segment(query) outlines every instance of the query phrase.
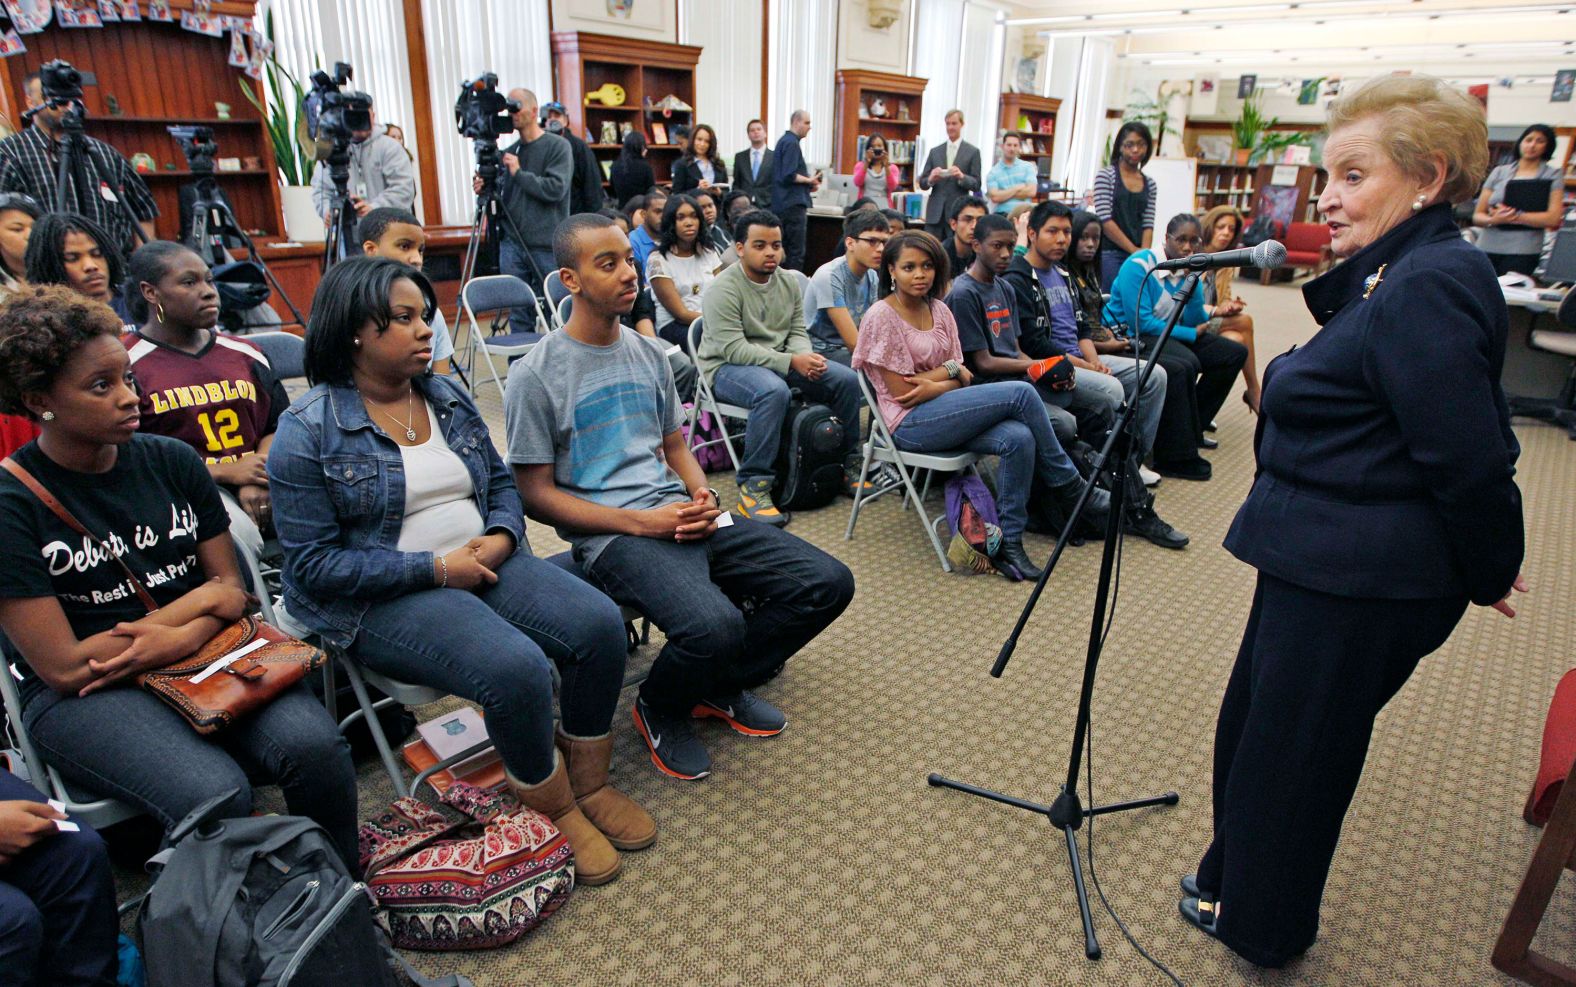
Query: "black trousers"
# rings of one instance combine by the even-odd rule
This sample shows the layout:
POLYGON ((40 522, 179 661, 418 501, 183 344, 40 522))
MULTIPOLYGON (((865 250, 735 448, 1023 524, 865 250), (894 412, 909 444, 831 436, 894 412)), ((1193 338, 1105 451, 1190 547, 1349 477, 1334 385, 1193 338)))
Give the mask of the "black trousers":
POLYGON ((1520 273, 1532 277, 1541 259, 1541 254, 1502 254, 1485 252, 1493 264, 1496 275, 1503 275, 1509 273, 1520 273))
POLYGON ((1320 902, 1341 827, 1362 772, 1375 717, 1407 680, 1421 659, 1444 643, 1467 608, 1466 596, 1413 600, 1351 598, 1320 593, 1260 572, 1246 629, 1219 715, 1214 752, 1213 839, 1197 870, 1200 888, 1220 901, 1217 936, 1236 952, 1256 965, 1280 966, 1312 945, 1316 936, 1320 902))
POLYGON ((776 210, 782 225, 782 237, 785 255, 782 267, 793 270, 804 271, 807 229, 807 206, 798 205, 776 210))
MULTIPOLYGON (((1198 407, 1197 386, 1201 365, 1191 349, 1183 344, 1172 342, 1160 352, 1159 364, 1167 373, 1167 383, 1161 418, 1157 428, 1152 455, 1156 462, 1184 462, 1198 457, 1198 444, 1206 418, 1201 422, 1198 407)), ((1150 352, 1146 351, 1140 357, 1147 360, 1150 352)))

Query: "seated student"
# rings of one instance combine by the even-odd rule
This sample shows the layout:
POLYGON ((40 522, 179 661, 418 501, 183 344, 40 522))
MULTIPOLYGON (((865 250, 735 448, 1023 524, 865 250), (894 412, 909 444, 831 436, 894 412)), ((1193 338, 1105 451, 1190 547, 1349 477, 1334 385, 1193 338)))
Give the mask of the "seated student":
POLYGON ((713 245, 699 202, 689 194, 676 194, 668 199, 661 219, 658 246, 646 259, 646 275, 656 299, 657 335, 675 345, 683 345, 688 326, 701 315, 701 299, 723 268, 721 254, 713 245))
POLYGON ((733 230, 737 220, 756 208, 749 192, 735 188, 725 196, 723 207, 724 224, 731 242, 733 238, 733 230))
MULTIPOLYGON (((1215 270, 1201 279, 1206 311, 1213 318, 1222 318, 1220 334, 1243 345, 1248 352, 1242 371, 1245 388, 1243 401, 1256 416, 1259 409, 1261 384, 1257 376, 1252 316, 1245 313, 1245 301, 1232 293, 1232 284, 1238 269, 1229 267, 1215 270)), ((1202 229, 1205 242, 1200 249, 1212 253, 1239 248, 1243 226, 1243 215, 1231 205, 1221 205, 1211 209, 1203 216, 1202 229)))
POLYGON ((646 193, 638 215, 630 215, 631 223, 636 225, 636 229, 630 235, 629 239, 635 251, 636 260, 644 267, 649 265, 649 256, 660 238, 661 222, 670 195, 660 187, 654 186, 646 193))
POLYGON ((525 539, 521 502, 477 408, 463 387, 427 372, 432 336, 423 316, 433 305, 432 288, 416 270, 383 258, 351 258, 332 266, 319 285, 307 330, 306 371, 314 385, 282 418, 270 469, 279 537, 285 549, 284 592, 291 614, 369 667, 396 679, 438 688, 481 705, 511 790, 522 803, 549 816, 572 843, 581 884, 602 884, 622 869, 617 850, 647 847, 657 835, 650 815, 607 785, 612 721, 622 683, 626 649, 621 612, 587 582, 533 556, 525 539), (559 667, 561 728, 554 740, 552 662, 559 667))
MULTIPOLYGON (((1010 264, 1015 236, 1010 223, 1003 215, 981 216, 974 228, 978 249, 970 268, 954 277, 945 299, 958 325, 960 343, 971 371, 980 381, 1029 379, 1037 387, 1065 447, 1076 440, 1078 428, 1074 415, 1059 405, 1066 404, 1061 392, 1074 390, 1075 372, 1072 362, 1060 354, 1032 360, 1020 348, 1016 298, 1011 286, 1001 277, 1010 264), (1071 436, 1058 425, 1057 414, 1073 425, 1071 436)), ((1087 406, 1092 414, 1106 409, 1092 402, 1087 406)))
MULTIPOLYGON (((1103 323, 1102 317, 1105 301, 1100 285, 1100 255, 1103 231, 1102 223, 1093 212, 1074 212, 1071 229, 1072 245, 1065 258, 1081 339, 1086 337, 1096 356, 1108 364, 1111 358, 1136 359, 1133 340, 1103 323)), ((1209 463, 1197 455, 1197 436, 1200 432, 1194 399, 1197 371, 1192 353, 1168 347, 1160 356, 1157 372, 1165 371, 1167 380, 1162 408, 1151 446, 1152 458, 1173 461, 1192 457, 1203 465, 1205 478, 1209 475, 1209 463)), ((1143 470, 1145 481, 1151 485, 1159 482, 1159 474, 1143 470)))
MULTIPOLYGON (((877 202, 870 198, 861 196, 843 208, 842 214, 845 221, 850 217, 860 212, 874 212, 879 213, 881 208, 877 202)), ((843 257, 847 249, 844 241, 840 238, 836 244, 833 256, 839 258, 843 257)))
MULTIPOLYGON (((1210 422, 1220 409, 1247 357, 1247 347, 1219 334, 1224 320, 1210 317, 1205 310, 1202 291, 1194 291, 1165 349, 1194 358, 1181 373, 1168 373, 1168 387, 1180 377, 1196 379, 1196 419, 1201 425, 1210 422)), ((1129 256, 1120 268, 1105 310, 1106 322, 1129 324, 1140 338, 1153 342, 1160 335, 1175 304, 1173 296, 1181 287, 1184 272, 1152 273, 1161 256, 1151 249, 1142 249, 1129 256)), ((1190 256, 1201 244, 1199 219, 1186 213, 1173 217, 1167 225, 1164 257, 1190 256)), ((1161 475, 1204 481, 1211 475, 1207 463, 1194 449, 1190 459, 1183 453, 1175 459, 1163 459, 1157 449, 1155 468, 1161 475)), ((1198 431, 1194 441, 1207 449, 1216 444, 1198 431)))
POLYGON ((11 773, 0 768, 0 984, 28 987, 32 985, 115 985, 118 967, 118 920, 111 868, 104 840, 87 824, 78 821, 79 831, 59 831, 55 821, 69 818, 48 804, 47 797, 11 773))
POLYGON ((898 233, 903 232, 907 229, 907 223, 903 214, 897 210, 888 208, 880 210, 881 214, 887 219, 890 232, 894 235, 898 233))
POLYGON ((168 831, 201 803, 232 791, 221 813, 242 818, 253 810, 251 777, 279 782, 289 810, 322 824, 351 871, 357 871, 355 775, 348 746, 324 707, 304 682, 212 738, 200 735, 170 706, 133 683, 133 676, 190 655, 226 626, 251 610, 217 489, 193 448, 172 438, 137 433, 139 398, 118 319, 105 306, 59 286, 26 288, 0 309, 0 411, 29 414, 41 423, 41 436, 13 456, 96 537, 112 543, 132 572, 161 574, 145 588, 159 608, 150 614, 132 591, 123 568, 73 530, 13 474, 0 471, 0 628, 18 653, 23 717, 35 745, 66 780, 146 810, 168 831))
POLYGON ((1008 578, 1035 580, 1042 574, 1022 546, 1032 479, 1037 475, 1053 493, 1063 510, 1073 507, 1085 483, 1055 437, 1044 406, 1033 386, 1020 380, 975 384, 963 361, 954 317, 941 299, 946 260, 939 243, 927 233, 908 230, 890 239, 879 262, 882 297, 862 319, 852 365, 867 375, 877 399, 878 410, 899 449, 915 452, 938 452, 962 448, 1000 458, 997 486, 1002 542, 998 560, 1008 578))
MULTIPOLYGON (((42 213, 37 202, 28 195, 14 193, 0 193, 0 302, 25 285, 25 252, 33 224, 42 213)), ((38 435, 37 427, 24 416, 0 415, 0 459, 13 452, 38 435)))
MULTIPOLYGON (((656 304, 649 290, 640 290, 626 323, 640 335, 666 351, 666 357, 674 372, 675 382, 682 400, 692 401, 698 376, 698 371, 683 346, 670 343, 657 336, 655 329, 656 304)), ((607 207, 597 213, 611 219, 628 237, 629 227, 627 217, 616 210, 607 207)), ((637 273, 644 282, 646 274, 637 263, 637 273)))
POLYGON ((943 241, 953 278, 966 271, 974 261, 976 249, 975 223, 987 213, 984 202, 976 196, 960 196, 951 205, 947 222, 953 234, 943 241))
POLYGON ((120 293, 124 267, 124 257, 112 244, 110 234, 92 220, 78 214, 49 212, 40 216, 31 230, 25 255, 26 281, 34 285, 57 284, 69 287, 83 295, 110 306, 125 324, 133 321, 120 293))
MULTIPOLYGON (((1033 206, 1028 221, 1028 252, 1012 259, 1003 278, 1015 293, 1020 348, 1030 359, 1064 355, 1075 365, 1073 391, 1052 394, 1053 398, 1073 397, 1079 399, 1066 405, 1082 423, 1089 418, 1099 423, 1091 444, 1102 444, 1126 400, 1134 394, 1143 366, 1136 359, 1114 356, 1102 359, 1090 340, 1087 324, 1078 319, 1068 271, 1062 266, 1071 238, 1072 211, 1059 201, 1046 201, 1033 206), (1086 411, 1089 403, 1097 406, 1092 414, 1086 411)), ((1167 382, 1164 368, 1157 366, 1137 396, 1136 446, 1129 456, 1129 474, 1133 482, 1123 521, 1127 529, 1165 548, 1182 549, 1189 541, 1157 515, 1139 477, 1140 464, 1150 453, 1163 408, 1167 382)))
MULTIPOLYGON (((408 210, 391 207, 378 207, 365 214, 357 225, 356 235, 365 256, 384 257, 401 262, 418 270, 423 268, 427 237, 418 219, 408 210)), ((430 369, 436 374, 446 376, 451 372, 451 363, 455 350, 441 307, 434 307, 430 324, 433 334, 433 357, 430 369)))
POLYGON ((156 240, 138 248, 131 256, 125 292, 135 327, 123 337, 141 393, 141 432, 179 439, 201 454, 230 517, 230 534, 257 555, 262 550, 265 532, 273 528, 266 464, 279 417, 291 401, 264 354, 248 341, 216 332, 220 304, 211 271, 201 257, 182 244, 156 240))
MULTIPOLYGON (((554 253, 576 304, 566 329, 551 334, 511 367, 505 401, 509 456, 526 509, 533 518, 556 525, 590 580, 621 603, 636 607, 663 631, 667 639, 637 697, 632 716, 658 770, 672 777, 695 781, 711 772, 710 756, 692 728, 691 718, 716 718, 747 736, 774 736, 786 727, 784 714, 751 692, 842 613, 854 594, 853 574, 831 556, 773 527, 744 520, 719 528, 720 504, 683 439, 681 410, 668 366, 621 325, 637 290, 631 247, 623 234, 601 216, 576 215, 559 224, 554 253), (747 615, 734 602, 746 596, 759 602, 747 615)), ((776 231, 761 231, 758 218, 747 241, 776 231)))
POLYGON ((713 245, 724 256, 731 250, 733 242, 731 234, 726 230, 726 224, 720 223, 722 196, 715 188, 696 190, 695 197, 701 206, 703 217, 713 245))
POLYGON ((816 316, 807 329, 814 352, 843 365, 849 365, 858 336, 857 329, 865 313, 877 299, 879 283, 877 269, 890 234, 887 220, 877 210, 859 210, 847 216, 842 224, 845 254, 822 265, 810 279, 809 290, 816 316))
POLYGON ((846 492, 851 496, 859 481, 860 393, 852 370, 813 352, 805 327, 800 287, 795 278, 777 270, 783 256, 781 224, 774 214, 759 209, 740 218, 734 229, 741 262, 723 271, 703 298, 704 328, 697 352, 700 373, 706 374, 719 401, 749 408, 743 455, 737 474, 740 515, 774 525, 786 525, 790 518, 773 504, 771 492, 782 430, 792 388, 798 388, 807 399, 827 403, 843 425, 842 449, 846 492))

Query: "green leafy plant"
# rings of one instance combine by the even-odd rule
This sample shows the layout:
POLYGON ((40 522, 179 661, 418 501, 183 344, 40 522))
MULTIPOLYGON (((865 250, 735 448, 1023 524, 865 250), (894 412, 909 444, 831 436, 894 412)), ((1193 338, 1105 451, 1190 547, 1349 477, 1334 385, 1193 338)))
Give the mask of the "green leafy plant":
POLYGON ((1257 93, 1244 100, 1238 118, 1232 122, 1231 127, 1234 144, 1237 149, 1253 150, 1259 147, 1261 139, 1266 131, 1278 123, 1278 118, 1266 118, 1259 104, 1257 93))
MULTIPOLYGON (((301 84, 271 55, 265 63, 266 106, 260 101, 246 79, 238 80, 244 96, 262 115, 273 149, 275 161, 283 184, 287 186, 303 186, 310 183, 315 156, 315 145, 308 135, 302 108, 305 94, 301 84)), ((271 42, 274 36, 273 14, 270 10, 264 31, 271 42)))
POLYGON ((1154 152, 1158 153, 1168 134, 1177 132, 1171 125, 1170 115, 1168 107, 1172 94, 1163 83, 1154 98, 1140 91, 1135 91, 1123 112, 1123 120, 1143 123, 1150 128, 1155 142, 1154 152))
POLYGON ((1273 160, 1283 149, 1293 146, 1303 146, 1308 144, 1308 136, 1303 131, 1265 131, 1254 148, 1254 155, 1261 160, 1273 160))

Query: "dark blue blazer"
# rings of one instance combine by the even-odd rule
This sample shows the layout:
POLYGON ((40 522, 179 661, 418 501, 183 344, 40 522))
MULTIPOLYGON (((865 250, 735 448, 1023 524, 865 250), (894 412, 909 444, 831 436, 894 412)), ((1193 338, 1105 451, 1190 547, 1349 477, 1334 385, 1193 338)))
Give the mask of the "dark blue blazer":
POLYGON ((1305 302, 1322 328, 1307 344, 1278 357, 1267 367, 1256 445, 1258 468, 1253 487, 1224 543, 1235 556, 1262 571, 1310 589, 1343 596, 1406 599, 1467 595, 1476 604, 1494 603, 1509 593, 1524 551, 1521 497, 1513 477, 1518 450, 1500 380, 1508 327, 1507 307, 1488 258, 1460 237, 1448 206, 1438 204, 1410 218, 1304 289, 1305 302))

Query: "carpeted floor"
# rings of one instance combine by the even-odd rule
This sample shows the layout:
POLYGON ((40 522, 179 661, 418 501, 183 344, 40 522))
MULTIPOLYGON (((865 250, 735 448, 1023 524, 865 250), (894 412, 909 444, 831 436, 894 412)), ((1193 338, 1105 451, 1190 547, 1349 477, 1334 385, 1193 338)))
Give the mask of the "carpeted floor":
MULTIPOLYGON (((1043 818, 926 785, 930 770, 1049 802, 1064 776, 1099 555, 1096 544, 1068 551, 1005 677, 992 680, 987 669, 1029 592, 1028 584, 942 573, 912 513, 889 497, 863 512, 855 541, 843 540, 849 502, 798 515, 789 529, 842 559, 857 575, 858 597, 840 620, 762 691, 789 714, 790 728, 777 739, 750 740, 705 727, 715 773, 701 784, 672 781, 653 770, 628 721, 629 691, 616 721, 615 781, 655 813, 662 831, 655 847, 627 856, 623 877, 605 888, 580 889, 549 923, 511 948, 476 954, 412 954, 425 972, 462 972, 481 984, 1131 984, 1163 982, 1101 911, 1095 918, 1106 958, 1086 961, 1061 837, 1043 818)), ((1576 641, 1576 445, 1552 427, 1522 424, 1521 482, 1527 505, 1529 594, 1516 621, 1475 608, 1383 714, 1327 888, 1320 942, 1284 972, 1259 972, 1179 921, 1175 880, 1193 869, 1208 837, 1213 721, 1246 614, 1254 576, 1219 544, 1252 479, 1252 418, 1235 395, 1221 415, 1211 483, 1163 482, 1156 507, 1194 540, 1183 553, 1128 541, 1115 623, 1095 693, 1092 747, 1097 802, 1178 790, 1180 805, 1100 818, 1092 836, 1095 870, 1112 904, 1140 943, 1190 984, 1481 984, 1502 982, 1487 957, 1537 836, 1518 816, 1536 766, 1544 711, 1576 641)), ((1277 354, 1315 329, 1293 288, 1242 286, 1260 328, 1260 353, 1277 354)), ((1570 959, 1576 907, 1567 881, 1545 924, 1544 947, 1570 959)), ((391 797, 380 768, 362 765, 363 816, 391 797)), ((549 530, 530 526, 538 555, 561 547, 549 530)), ((501 437, 500 405, 490 392, 482 405, 501 437)), ((649 663, 660 634, 630 661, 649 663)), ((731 474, 716 475, 716 486, 731 499, 731 474)), ((1031 552, 1042 556, 1050 542, 1030 536, 1031 552)))

